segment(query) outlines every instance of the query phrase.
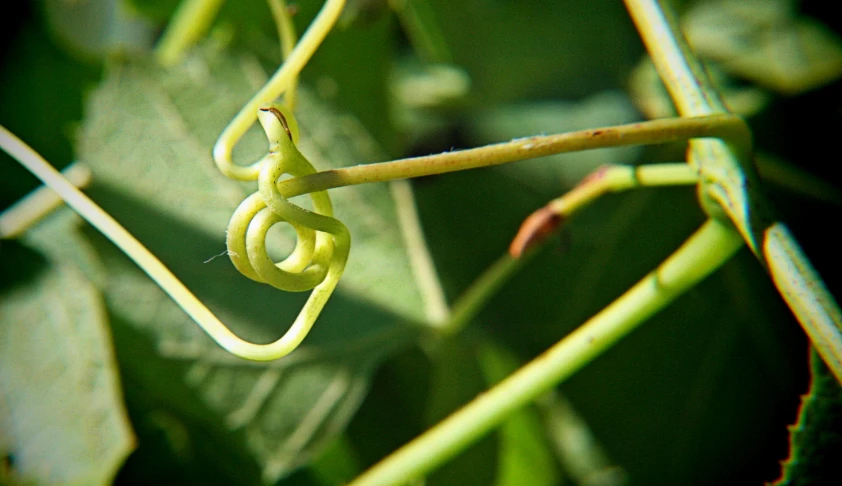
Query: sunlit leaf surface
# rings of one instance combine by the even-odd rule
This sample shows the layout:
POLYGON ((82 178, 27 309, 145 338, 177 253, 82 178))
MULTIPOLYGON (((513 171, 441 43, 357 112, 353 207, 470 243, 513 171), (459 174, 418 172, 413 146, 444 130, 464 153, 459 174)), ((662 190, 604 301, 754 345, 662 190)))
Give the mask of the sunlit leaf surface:
MULTIPOLYGON (((76 265, 49 258, 50 264, 24 283, 0 295, 0 452, 5 463, 0 470, 0 482, 4 481, 4 468, 9 475, 6 479, 42 485, 108 485, 134 446, 134 437, 124 409, 105 307, 100 293, 76 265)), ((9 256, 9 247, 3 256, 9 256)))

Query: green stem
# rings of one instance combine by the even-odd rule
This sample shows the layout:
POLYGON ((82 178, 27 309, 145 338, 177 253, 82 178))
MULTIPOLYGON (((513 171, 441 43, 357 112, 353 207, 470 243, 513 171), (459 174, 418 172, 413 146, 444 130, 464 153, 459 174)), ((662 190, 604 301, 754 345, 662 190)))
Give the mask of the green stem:
MULTIPOLYGON (((813 339, 818 351, 836 377, 842 382, 842 312, 816 271, 784 224, 773 220, 765 196, 758 191, 759 181, 746 152, 748 137, 742 145, 735 145, 740 139, 734 138, 728 146, 717 141, 691 140, 689 164, 698 166, 702 183, 702 203, 711 215, 724 212, 740 232, 752 251, 769 271, 779 291, 808 335, 813 339), (707 201, 712 200, 717 208, 707 201)), ((688 47, 673 17, 654 0, 625 0, 659 73, 680 113, 685 116, 696 116, 727 111, 700 62, 688 47)))
MULTIPOLYGON (((289 58, 296 44, 297 38, 297 34, 288 8, 284 0, 269 0, 268 2, 278 33, 281 45, 281 56, 284 61, 289 58)), ((293 78, 285 94, 285 103, 291 111, 294 111, 296 98, 297 79, 293 78)))
POLYGON ((681 247, 655 270, 606 308, 554 346, 505 380, 382 461, 351 483, 352 486, 365 486, 401 484, 420 477, 452 457, 496 426, 513 411, 527 404, 580 369, 650 317, 725 263, 742 245, 741 236, 725 223, 711 218, 681 247))
POLYGON ((626 0, 626 5, 656 68, 680 115, 685 116, 699 116, 728 112, 705 70, 688 45, 670 9, 663 9, 657 0, 626 0))
POLYGON ((471 285, 456 301, 453 305, 450 318, 440 329, 443 334, 450 335, 458 334, 481 310, 491 297, 528 261, 528 257, 515 259, 507 253, 498 259, 475 280, 471 285))
POLYGON ((184 0, 179 6, 155 49, 155 56, 162 65, 168 66, 176 64, 182 57, 185 51, 194 45, 210 28, 224 0, 184 0))
POLYGON ((288 198, 298 195, 337 187, 418 177, 484 167, 562 153, 608 147, 662 143, 687 140, 695 137, 730 139, 744 137, 746 126, 741 118, 729 113, 691 118, 672 118, 578 131, 546 136, 536 136, 470 149, 432 155, 323 171, 312 175, 286 180, 279 183, 279 190, 288 198))
MULTIPOLYGON (((772 220, 764 196, 757 191, 758 179, 751 165, 743 162, 747 160, 739 147, 735 153, 719 142, 697 140, 691 142, 690 163, 697 162, 704 183, 702 192, 714 200, 733 222, 760 261, 767 267, 778 289, 809 336, 814 339, 817 349, 836 377, 842 382, 842 312, 823 282, 784 224, 772 220)), ((628 7, 660 74, 680 113, 689 117, 727 111, 715 91, 701 64, 689 49, 673 18, 653 0, 627 0, 628 7)))
POLYGON ((766 230, 763 242, 763 252, 772 279, 782 296, 801 324, 812 343, 838 381, 842 384, 842 314, 837 303, 785 225, 778 222, 773 224, 766 230))
MULTIPOLYGON (((60 196, 49 187, 41 186, 30 193, 0 214, 0 239, 9 239, 18 237, 48 214, 64 203, 60 196)), ((74 162, 62 171, 63 176, 68 182, 76 187, 85 187, 90 183, 91 177, 90 169, 78 162, 74 162)))
POLYGON ((249 166, 235 165, 232 160, 233 148, 256 120, 259 109, 271 103, 287 89, 293 82, 335 24, 345 4, 345 0, 327 0, 320 11, 289 56, 269 80, 235 116, 222 132, 213 149, 213 156, 219 170, 228 177, 239 180, 256 180, 260 171, 261 161, 256 162, 249 166))

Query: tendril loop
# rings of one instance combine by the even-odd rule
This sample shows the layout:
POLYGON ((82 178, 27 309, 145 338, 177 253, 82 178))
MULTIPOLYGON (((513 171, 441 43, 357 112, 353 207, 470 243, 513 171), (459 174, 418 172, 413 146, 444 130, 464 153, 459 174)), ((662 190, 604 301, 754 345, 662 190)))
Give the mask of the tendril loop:
POLYGON ((227 232, 227 246, 230 259, 238 270, 250 279, 271 285, 282 290, 296 292, 314 290, 288 334, 294 343, 284 354, 290 351, 301 342, 337 284, 346 264, 350 248, 350 235, 345 225, 333 217, 332 203, 326 190, 310 194, 314 210, 310 211, 288 201, 277 188, 283 174, 298 177, 316 173, 315 167, 296 149, 295 141, 298 137, 298 126, 288 109, 279 104, 259 109, 258 118, 269 140, 269 153, 255 165, 258 191, 244 200, 232 215, 227 232), (281 262, 274 263, 265 248, 268 230, 277 223, 289 223, 297 234, 296 246, 290 255, 281 262))

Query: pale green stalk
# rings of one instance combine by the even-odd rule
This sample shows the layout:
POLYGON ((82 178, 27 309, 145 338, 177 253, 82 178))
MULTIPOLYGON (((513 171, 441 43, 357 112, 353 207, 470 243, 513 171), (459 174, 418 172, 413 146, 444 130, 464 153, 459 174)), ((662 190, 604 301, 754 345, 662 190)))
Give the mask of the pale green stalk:
MULTIPOLYGON (((5 210, 0 215, 0 239, 9 239, 18 237, 48 214, 64 203, 61 197, 49 187, 41 186, 5 210)), ((84 187, 91 181, 91 170, 77 161, 64 169, 61 174, 75 187, 84 187)))
POLYGON ((271 344, 261 345, 246 342, 234 334, 161 262, 150 251, 104 210, 68 181, 36 152, 4 127, 0 125, 0 147, 8 153, 42 181, 48 187, 54 191, 73 209, 110 240, 128 256, 155 282, 198 324, 221 346, 237 356, 254 360, 271 360, 288 353, 298 345, 318 315, 332 288, 313 292, 310 300, 318 300, 317 304, 305 308, 284 336, 271 344))
POLYGON ((472 321, 489 300, 493 297, 506 281, 518 271, 528 261, 528 257, 524 258, 513 258, 507 253, 498 259, 475 280, 471 285, 456 301, 453 306, 450 318, 440 329, 443 334, 450 335, 457 334, 472 321))
POLYGON ((543 136, 536 136, 470 149, 432 155, 323 171, 312 175, 286 180, 279 183, 279 189, 286 198, 311 192, 344 186, 426 176, 490 166, 562 153, 609 147, 683 141, 693 138, 739 138, 745 134, 745 123, 738 117, 728 113, 708 116, 664 119, 543 136))
POLYGON ((738 234, 725 223, 711 218, 681 247, 657 268, 622 296, 540 356, 482 395, 382 461, 352 482, 351 486, 382 486, 402 484, 425 475, 501 423, 510 413, 527 404, 580 369, 642 323, 729 260, 743 243, 738 234))
MULTIPOLYGON (((639 187, 669 186, 695 184, 697 180, 696 174, 686 163, 674 163, 637 166, 637 167, 616 165, 603 167, 592 176, 561 198, 550 202, 547 207, 568 217, 601 195, 607 192, 617 192, 639 187), (569 195, 576 194, 579 187, 587 187, 589 197, 570 199, 569 195)), ((444 333, 450 335, 459 333, 475 316, 504 283, 520 269, 534 252, 530 251, 518 258, 514 258, 507 253, 495 261, 459 298, 453 306, 451 317, 440 330, 444 333)))
MULTIPOLYGON (((729 217, 760 261, 767 267, 778 289, 824 360, 838 380, 842 383, 842 311, 818 274, 784 224, 769 217, 768 202, 758 190, 758 180, 741 147, 728 146, 720 142, 697 140, 691 142, 690 164, 698 164, 704 194, 714 201, 716 205, 706 204, 706 197, 701 200, 711 214, 722 211, 729 217)), ((677 26, 675 19, 654 0, 627 0, 626 3, 659 73, 681 116, 695 116, 727 112, 700 63, 687 45, 677 26)))
MULTIPOLYGON (((297 37, 294 24, 291 17, 290 12, 284 0, 267 0, 277 28, 281 46, 281 55, 284 60, 288 59, 296 45, 297 37)), ((297 79, 293 78, 290 82, 285 94, 285 104, 293 111, 295 107, 295 96, 297 85, 297 79)))
POLYGON ((270 104, 290 86, 335 24, 345 4, 345 0, 328 0, 283 64, 253 98, 244 106, 223 131, 213 149, 213 156, 219 170, 228 177, 239 180, 256 180, 259 174, 262 160, 247 166, 236 165, 232 160, 233 148, 257 119, 258 110, 270 104))
POLYGON ((179 6, 157 45, 155 49, 155 56, 162 65, 169 66, 177 63, 188 49, 197 43, 200 38, 206 34, 221 7, 224 0, 184 0, 179 6))

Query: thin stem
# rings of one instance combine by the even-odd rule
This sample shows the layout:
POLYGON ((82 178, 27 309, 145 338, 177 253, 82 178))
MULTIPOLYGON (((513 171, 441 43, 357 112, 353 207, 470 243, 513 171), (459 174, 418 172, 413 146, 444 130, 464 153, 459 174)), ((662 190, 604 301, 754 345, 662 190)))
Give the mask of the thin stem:
POLYGON ((279 189, 285 197, 289 197, 337 187, 425 176, 490 166, 562 153, 608 147, 662 143, 686 140, 699 137, 729 139, 744 136, 746 127, 742 119, 730 113, 690 118, 672 118, 578 131, 546 136, 536 136, 470 149, 432 155, 323 171, 312 175, 286 180, 279 183, 279 189))
POLYGON ((228 177, 240 180, 256 180, 260 171, 261 161, 256 162, 249 166, 237 166, 232 161, 233 148, 257 119, 258 110, 272 102, 286 90, 298 75, 330 31, 341 13, 346 0, 328 0, 283 64, 269 80, 240 111, 223 131, 213 149, 213 156, 219 170, 228 177))
POLYGON ((434 328, 447 324, 451 311, 449 307, 432 257, 430 253, 418 213, 412 188, 408 181, 392 181, 390 185, 399 224, 410 262, 424 307, 427 320, 434 328))
POLYGON ((626 0, 626 5, 656 68, 675 105, 680 116, 699 116, 728 112, 705 70, 688 45, 670 9, 663 9, 657 0, 626 0))
POLYGON ((566 219, 603 195, 613 192, 619 192, 641 187, 671 186, 696 184, 699 180, 696 172, 685 163, 674 163, 672 164, 658 164, 638 166, 626 166, 616 165, 608 166, 598 169, 565 195, 550 202, 546 205, 553 213, 566 219))
POLYGON ((194 45, 210 28, 224 0, 183 0, 174 14, 172 19, 158 43, 155 49, 155 55, 161 65, 170 66, 176 64, 182 57, 185 51, 194 45))
MULTIPOLYGON (((128 256, 155 282, 199 325, 221 346, 237 356, 254 360, 269 360, 278 358, 295 348, 309 329, 321 309, 313 309, 309 301, 288 332, 275 342, 267 344, 254 344, 243 340, 234 334, 159 260, 112 217, 87 196, 74 186, 36 152, 4 127, 0 125, 0 147, 18 161, 58 195, 73 209, 110 240, 128 256)), ((318 300, 321 307, 333 289, 332 285, 329 289, 316 289, 311 295, 311 300, 318 300)))
MULTIPOLYGON (((612 192, 647 186, 668 186, 694 184, 698 181, 696 174, 687 164, 681 163, 637 166, 639 167, 614 165, 600 168, 575 188, 560 198, 552 201, 545 207, 559 215, 569 217, 572 213, 601 195, 612 192), (594 190, 587 190, 591 197, 587 200, 575 196, 577 189, 588 186, 594 190), (569 200, 572 193, 576 202, 569 200)), ((453 335, 461 331, 480 311, 487 302, 526 262, 533 251, 520 251, 515 255, 505 254, 493 263, 459 298, 454 304, 451 317, 441 328, 442 333, 453 335)))
POLYGON ((604 166, 593 172, 567 193, 535 211, 524 220, 510 246, 509 252, 513 258, 520 258, 555 233, 558 228, 576 213, 600 197, 611 192, 618 192, 640 187, 669 186, 695 184, 699 181, 695 170, 685 163, 673 163, 638 166, 614 165, 604 166))
MULTIPOLYGON (((281 54, 283 61, 289 58, 296 44, 297 39, 297 35, 294 24, 291 17, 290 8, 286 4, 284 0, 267 0, 277 28, 281 46, 281 54)), ((293 78, 285 94, 285 103, 291 111, 294 111, 295 103, 295 96, 297 85, 297 79, 293 78)))
MULTIPOLYGON (((61 197, 49 187, 41 186, 7 209, 0 214, 0 238, 9 239, 18 237, 48 214, 64 203, 61 197)), ((72 184, 77 187, 85 187, 90 183, 91 177, 90 169, 78 161, 66 167, 62 172, 63 176, 72 184)))
POLYGON ((515 273, 526 263, 527 259, 514 259, 509 254, 505 254, 499 258, 474 281, 471 285, 456 301, 453 306, 450 318, 440 329, 443 334, 450 335, 458 334, 481 310, 484 306, 515 273))
POLYGON ((725 263, 742 245, 741 236, 725 223, 711 218, 671 256, 636 285, 602 311, 540 356, 502 382, 379 463, 352 482, 352 486, 364 486, 401 484, 420 477, 452 457, 496 426, 512 412, 527 404, 580 369, 650 317, 725 263))

